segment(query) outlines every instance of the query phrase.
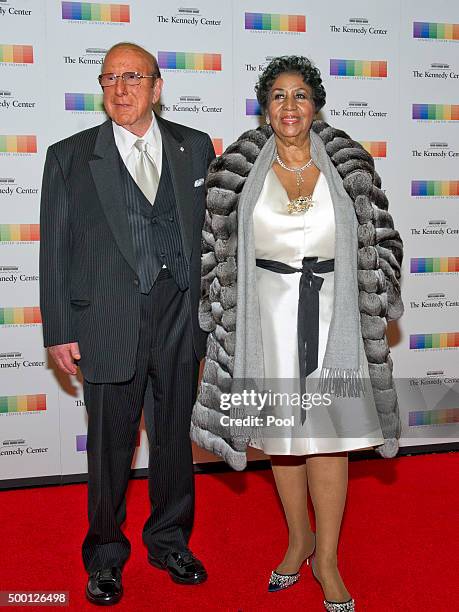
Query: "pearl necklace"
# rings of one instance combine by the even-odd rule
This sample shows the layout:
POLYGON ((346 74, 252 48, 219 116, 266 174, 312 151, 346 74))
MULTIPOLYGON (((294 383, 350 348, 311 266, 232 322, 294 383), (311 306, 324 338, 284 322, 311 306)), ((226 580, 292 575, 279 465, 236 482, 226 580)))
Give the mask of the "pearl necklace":
POLYGON ((313 205, 312 194, 305 196, 301 195, 301 185, 305 182, 302 174, 304 170, 313 164, 312 157, 307 163, 300 167, 296 168, 291 168, 286 165, 277 154, 276 157, 277 163, 284 169, 290 172, 294 172, 296 175, 296 181, 298 189, 298 197, 289 201, 288 208, 288 213, 291 214, 304 212, 309 210, 313 205))

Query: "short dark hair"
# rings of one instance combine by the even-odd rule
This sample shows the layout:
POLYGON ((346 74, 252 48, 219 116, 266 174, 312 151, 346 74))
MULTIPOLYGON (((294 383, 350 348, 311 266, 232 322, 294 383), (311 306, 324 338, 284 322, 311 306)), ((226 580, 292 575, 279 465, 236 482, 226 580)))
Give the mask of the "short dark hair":
POLYGON ((322 83, 319 69, 315 67, 309 59, 303 56, 290 55, 273 58, 261 74, 255 87, 257 99, 264 114, 268 105, 270 91, 274 82, 279 75, 286 73, 290 73, 299 74, 311 89, 316 113, 324 106, 326 98, 326 93, 322 83))

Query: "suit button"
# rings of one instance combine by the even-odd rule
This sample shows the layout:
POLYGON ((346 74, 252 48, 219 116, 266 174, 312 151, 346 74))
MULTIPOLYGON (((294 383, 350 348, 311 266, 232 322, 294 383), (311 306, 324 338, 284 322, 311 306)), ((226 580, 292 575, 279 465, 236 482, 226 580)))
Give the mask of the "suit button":
POLYGON ((174 217, 172 216, 170 216, 169 219, 170 222, 174 222, 174 217))
POLYGON ((155 217, 151 219, 151 224, 156 224, 157 222, 157 218, 155 217))
POLYGON ((135 286, 139 286, 139 282, 140 282, 138 278, 135 278, 134 280, 134 284, 135 286))

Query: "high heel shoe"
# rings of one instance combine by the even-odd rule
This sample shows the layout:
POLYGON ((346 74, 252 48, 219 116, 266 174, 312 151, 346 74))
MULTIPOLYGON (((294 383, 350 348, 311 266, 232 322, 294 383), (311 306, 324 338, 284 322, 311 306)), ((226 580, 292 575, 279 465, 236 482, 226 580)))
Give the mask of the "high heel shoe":
MULTIPOLYGON (((344 602, 337 602, 331 601, 324 599, 324 607, 327 612, 355 612, 355 602, 352 598, 344 602)), ((317 581, 321 584, 315 572, 315 556, 313 556, 310 563, 313 576, 317 581)))
MULTIPOLYGON (((268 592, 276 592, 288 588, 298 582, 300 575, 299 571, 293 574, 281 574, 273 570, 270 577, 268 585, 268 592)), ((316 540, 315 539, 315 533, 314 538, 313 548, 310 554, 306 558, 301 565, 306 561, 307 565, 309 565, 309 561, 314 553, 316 540)))

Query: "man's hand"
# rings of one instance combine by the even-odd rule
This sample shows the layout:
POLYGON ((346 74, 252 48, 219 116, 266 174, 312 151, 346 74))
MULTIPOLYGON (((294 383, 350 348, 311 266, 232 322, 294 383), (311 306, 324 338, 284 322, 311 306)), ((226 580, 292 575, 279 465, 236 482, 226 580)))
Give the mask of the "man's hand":
POLYGON ((79 351, 79 347, 77 341, 72 343, 64 344, 48 347, 48 350, 53 359, 61 371, 67 374, 76 375, 77 368, 73 360, 79 360, 81 356, 79 351))

